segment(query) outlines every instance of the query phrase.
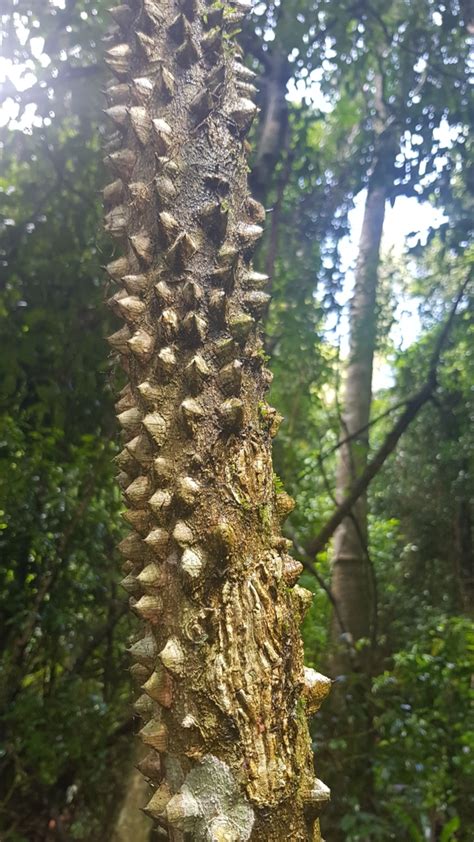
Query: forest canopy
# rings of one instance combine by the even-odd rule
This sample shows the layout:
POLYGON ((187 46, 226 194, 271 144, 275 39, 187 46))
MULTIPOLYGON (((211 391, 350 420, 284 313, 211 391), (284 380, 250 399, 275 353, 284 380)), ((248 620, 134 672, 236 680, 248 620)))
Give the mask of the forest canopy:
MULTIPOLYGON (((255 75, 257 115, 248 138, 250 189, 268 212, 254 267, 270 278, 271 303, 265 317, 265 345, 261 353, 273 375, 269 399, 276 412, 267 423, 282 424, 273 447, 275 493, 286 490, 297 502, 283 529, 293 556, 303 565, 300 583, 315 595, 303 625, 306 663, 333 679, 332 693, 310 725, 317 771, 333 793, 321 823, 326 842, 397 839, 471 842, 474 832, 474 725, 472 695, 474 643, 473 447, 474 393, 472 84, 474 13, 471 2, 288 0, 256 3, 236 33, 246 65, 255 75)), ((108 76, 104 56, 113 23, 103 0, 7 0, 1 16, 0 348, 0 837, 7 842, 114 839, 112 832, 125 797, 124 782, 133 765, 133 735, 138 730, 127 649, 137 623, 128 610, 116 547, 125 534, 121 496, 116 481, 119 440, 113 402, 124 383, 105 339, 119 324, 104 304, 116 290, 102 268, 121 254, 103 226, 104 156, 109 139, 104 97, 108 76)))

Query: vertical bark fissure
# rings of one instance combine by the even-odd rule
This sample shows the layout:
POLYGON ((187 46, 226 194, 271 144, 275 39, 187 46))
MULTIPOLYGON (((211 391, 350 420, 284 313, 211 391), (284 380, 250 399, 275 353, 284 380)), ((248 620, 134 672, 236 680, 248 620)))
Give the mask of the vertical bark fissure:
POLYGON ((314 777, 306 714, 315 711, 331 685, 327 679, 304 667, 299 625, 311 595, 295 584, 302 566, 288 555, 289 542, 281 536, 281 523, 294 504, 287 494, 274 490, 270 440, 277 430, 279 415, 263 400, 271 375, 266 371, 259 322, 268 304, 267 277, 252 270, 251 253, 262 232, 264 209, 248 195, 244 139, 255 113, 251 75, 227 37, 249 6, 244 0, 219 4, 193 0, 138 0, 111 10, 118 26, 105 56, 117 80, 107 87, 108 115, 114 124, 107 159, 115 180, 105 188, 106 227, 124 252, 106 268, 117 289, 108 303, 126 324, 108 339, 129 379, 116 406, 125 444, 117 459, 127 509, 124 516, 132 530, 119 547, 125 558, 123 584, 144 627, 131 646, 133 676, 142 690, 134 708, 144 722, 140 735, 151 751, 139 766, 155 789, 145 810, 171 839, 214 840, 306 840, 319 838, 317 815, 328 797, 327 788, 314 777))

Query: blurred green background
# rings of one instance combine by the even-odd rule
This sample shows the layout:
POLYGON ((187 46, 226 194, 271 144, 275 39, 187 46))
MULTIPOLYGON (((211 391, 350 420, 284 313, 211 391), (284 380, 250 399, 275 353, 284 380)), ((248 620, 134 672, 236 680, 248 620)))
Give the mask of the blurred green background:
MULTIPOLYGON (((331 671, 330 545, 314 559, 305 551, 333 512, 342 379, 347 351, 348 311, 360 213, 377 158, 378 129, 373 90, 379 78, 396 148, 392 164, 382 173, 389 202, 379 272, 375 374, 369 448, 376 454, 406 400, 425 383, 435 343, 463 283, 464 287, 438 366, 436 387, 370 485, 367 557, 374 592, 371 636, 355 643, 352 669, 338 676, 335 700, 324 705, 312 724, 318 775, 333 788, 333 801, 322 822, 326 840, 430 840, 471 842, 474 837, 474 726, 471 679, 474 661, 473 453, 474 367, 470 229, 473 211, 472 102, 469 107, 469 45, 474 29, 471 3, 287 0, 282 3, 258 3, 240 35, 248 63, 258 74, 260 117, 251 137, 252 189, 270 211, 256 266, 271 275, 273 300, 267 322, 267 348, 274 377, 270 400, 285 417, 274 449, 275 472, 298 502, 287 529, 307 567, 301 582, 316 594, 303 628, 308 664, 331 671), (407 215, 415 224, 407 239, 407 215)), ((126 644, 134 625, 126 610, 115 546, 122 532, 120 496, 114 478, 118 438, 112 400, 121 383, 114 372, 104 338, 114 326, 104 302, 109 295, 101 268, 114 252, 101 223, 104 70, 101 39, 110 23, 102 0, 7 0, 2 14, 0 300, 0 834, 2 842, 110 839, 131 757, 134 730, 126 644)))

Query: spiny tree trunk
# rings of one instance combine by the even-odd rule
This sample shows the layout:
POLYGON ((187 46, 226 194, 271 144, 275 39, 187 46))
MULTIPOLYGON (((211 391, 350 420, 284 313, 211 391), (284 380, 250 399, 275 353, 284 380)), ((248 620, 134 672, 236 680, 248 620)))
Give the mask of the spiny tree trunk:
MULTIPOLYGON (((355 481, 366 467, 368 452, 368 427, 372 395, 372 376, 376 334, 376 297, 380 251, 387 195, 387 185, 377 181, 368 188, 355 277, 355 284, 350 313, 350 347, 343 402, 341 439, 353 437, 340 448, 337 471, 336 494, 338 501, 342 501, 355 481)), ((354 641, 370 637, 372 605, 370 577, 366 553, 367 541, 367 496, 363 493, 354 505, 350 515, 345 518, 335 533, 331 588, 338 607, 338 616, 333 618, 333 641, 336 652, 336 664, 343 670, 348 667, 346 656, 347 646, 341 647, 338 643, 342 631, 354 641)))
POLYGON ((138 0, 112 10, 120 30, 107 51, 107 62, 119 80, 107 88, 108 114, 116 125, 107 158, 116 178, 105 190, 107 230, 123 243, 124 253, 106 268, 118 288, 109 303, 126 322, 109 340, 129 378, 116 407, 126 442, 118 460, 127 508, 125 518, 133 530, 120 544, 132 606, 144 626, 131 648, 134 677, 143 690, 134 707, 144 721, 140 734, 150 751, 140 768, 156 790, 145 809, 172 840, 318 840, 318 814, 329 793, 315 778, 305 713, 316 709, 331 683, 303 666, 299 625, 311 595, 295 584, 301 566, 291 558, 279 525, 294 505, 286 493, 274 491, 270 443, 278 425, 277 414, 263 399, 271 375, 264 367, 258 320, 267 306, 266 277, 253 272, 249 258, 262 230, 263 208, 248 196, 244 138, 254 115, 251 76, 228 37, 246 10, 247 2, 206 4, 203 0, 138 0))

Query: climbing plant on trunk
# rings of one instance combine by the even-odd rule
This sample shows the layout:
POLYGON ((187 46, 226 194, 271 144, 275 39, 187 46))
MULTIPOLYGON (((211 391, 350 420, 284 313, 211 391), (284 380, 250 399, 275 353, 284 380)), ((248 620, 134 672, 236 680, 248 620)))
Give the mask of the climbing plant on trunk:
POLYGON ((317 815, 329 792, 314 776, 306 718, 324 698, 331 682, 304 666, 299 626, 311 595, 296 584, 301 565, 290 557, 280 524, 293 507, 293 500, 274 483, 270 445, 280 417, 263 399, 271 377, 264 364, 259 320, 268 305, 267 278, 251 269, 251 254, 262 232, 265 211, 248 193, 244 140, 255 114, 252 78, 230 36, 247 10, 248 2, 206 3, 202 0, 144 0, 112 9, 116 24, 105 58, 116 79, 107 87, 108 115, 114 125, 106 157, 115 179, 105 188, 106 228, 121 244, 121 255, 107 266, 108 276, 118 287, 108 302, 125 324, 108 339, 129 379, 116 404, 125 446, 117 458, 131 532, 120 544, 131 604, 144 626, 131 647, 133 675, 142 690, 134 706, 144 722, 140 735, 150 751, 140 768, 156 789, 145 810, 173 839, 244 840, 319 839, 317 815))

